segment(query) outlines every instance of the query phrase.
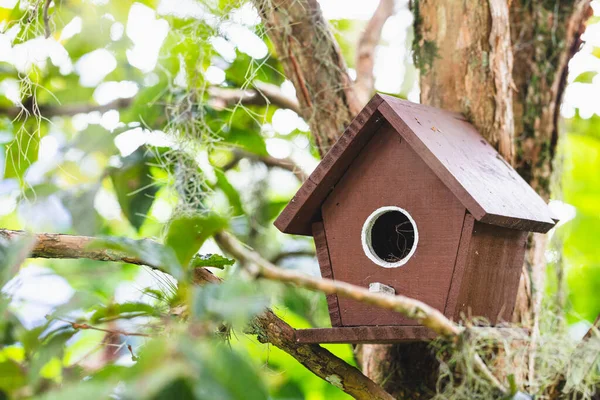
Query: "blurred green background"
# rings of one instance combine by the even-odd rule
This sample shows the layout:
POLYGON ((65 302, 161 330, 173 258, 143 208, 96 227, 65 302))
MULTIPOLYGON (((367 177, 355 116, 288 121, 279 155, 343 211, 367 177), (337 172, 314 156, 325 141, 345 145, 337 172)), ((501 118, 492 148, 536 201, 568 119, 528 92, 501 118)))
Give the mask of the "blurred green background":
MULTIPOLYGON (((138 252, 144 259, 169 262, 171 276, 139 266, 83 260, 19 260, 19 249, 29 246, 27 238, 1 247, 0 398, 108 396, 115 387, 123 398, 216 398, 331 399, 347 397, 340 390, 316 377, 280 349, 260 343, 242 330, 249 318, 267 304, 295 328, 329 325, 324 296, 275 284, 255 284, 239 278, 239 265, 213 270, 229 282, 221 287, 191 288, 176 280, 187 273, 191 258, 200 246, 200 254, 223 254, 210 236, 225 227, 278 265, 319 276, 311 239, 281 235, 271 223, 301 184, 291 171, 269 165, 268 157, 291 161, 307 174, 319 163, 307 125, 294 111, 261 104, 243 104, 226 100, 217 89, 240 91, 264 84, 274 85, 291 98, 296 94, 284 75, 255 9, 244 1, 70 1, 50 4, 50 35, 46 39, 42 3, 1 0, 0 11, 0 228, 165 241, 167 247, 145 247, 130 241, 115 241, 111 247, 138 252), (119 336, 91 329, 72 329, 73 320, 115 330, 145 332, 153 337, 119 336), (196 333, 217 328, 223 319, 234 327, 226 343, 196 333), (182 323, 179 312, 184 305, 187 323, 182 323)), ((548 298, 558 297, 574 336, 585 330, 600 312, 600 76, 600 17, 592 17, 584 37, 584 45, 573 60, 564 102, 552 206, 561 220, 549 247, 548 298)), ((397 13, 386 24, 376 58, 376 89, 418 102, 418 76, 411 60, 412 16, 406 3, 399 1, 397 13)), ((352 75, 356 40, 377 3, 324 1, 320 3, 335 32, 352 75)), ((327 347, 350 363, 354 363, 350 345, 327 347)))

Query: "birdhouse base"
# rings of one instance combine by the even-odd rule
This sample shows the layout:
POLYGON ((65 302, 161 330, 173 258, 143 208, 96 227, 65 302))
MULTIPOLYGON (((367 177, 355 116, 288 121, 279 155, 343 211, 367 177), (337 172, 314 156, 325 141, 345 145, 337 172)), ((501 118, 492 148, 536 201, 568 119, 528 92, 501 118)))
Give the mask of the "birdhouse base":
POLYGON ((341 343, 364 344, 383 344, 414 341, 426 341, 435 338, 436 334, 428 328, 421 326, 357 326, 353 327, 343 327, 323 328, 303 329, 295 331, 296 341, 299 343, 319 343, 323 344, 327 343, 334 344, 341 343))

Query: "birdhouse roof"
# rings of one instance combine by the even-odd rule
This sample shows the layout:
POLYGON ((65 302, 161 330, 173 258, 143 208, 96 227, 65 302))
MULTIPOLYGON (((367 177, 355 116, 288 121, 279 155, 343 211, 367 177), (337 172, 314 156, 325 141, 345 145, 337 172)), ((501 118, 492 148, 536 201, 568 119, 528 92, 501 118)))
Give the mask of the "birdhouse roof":
POLYGON ((474 217, 479 222, 526 231, 546 232, 554 226, 557 221, 544 201, 495 150, 461 114, 413 103, 386 95, 376 94, 350 125, 299 190, 274 223, 282 232, 310 236, 312 223, 320 220, 321 205, 356 157, 381 126, 387 121, 423 160, 474 217))

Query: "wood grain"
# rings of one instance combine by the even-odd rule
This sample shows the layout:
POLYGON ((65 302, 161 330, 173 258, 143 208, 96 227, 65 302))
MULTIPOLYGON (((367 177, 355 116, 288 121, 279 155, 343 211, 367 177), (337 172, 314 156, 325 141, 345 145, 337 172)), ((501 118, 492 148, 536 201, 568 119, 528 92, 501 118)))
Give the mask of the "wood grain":
POLYGON ((421 326, 372 326, 362 327, 349 327, 304 329, 295 331, 296 339, 297 343, 329 343, 333 344, 340 343, 350 343, 357 344, 376 343, 381 344, 411 341, 430 340, 436 337, 436 334, 428 328, 421 326))
POLYGON ((348 127, 340 138, 330 150, 290 202, 275 221, 275 226, 281 231, 286 233, 304 235, 311 235, 311 224, 319 220, 320 206, 324 200, 349 166, 383 121, 382 117, 377 111, 378 106, 383 100, 379 95, 375 95, 360 113, 356 117, 348 127))
MULTIPOLYGON (((449 290, 466 209, 392 127, 386 123, 378 131, 355 160, 323 204, 322 213, 333 271, 335 279, 368 288, 370 283, 377 282, 393 287, 396 293, 420 300, 439 310, 444 310, 449 290), (419 241, 415 252, 405 265, 395 268, 384 268, 371 261, 364 252, 361 243, 361 233, 364 222, 371 213, 382 206, 398 206, 408 211, 415 221, 419 234, 419 241)), ((410 320, 400 314, 345 298, 338 297, 342 326, 377 325, 418 325, 415 321, 410 320)))
MULTIPOLYGON (((320 269, 322 278, 330 279, 334 279, 333 271, 331 265, 325 230, 322 222, 317 222, 312 224, 312 230, 316 248, 316 254, 320 269)), ((330 317, 331 326, 336 327, 341 326, 341 320, 338 301, 338 296, 335 294, 326 295, 327 304, 330 317)))
POLYGON ((499 321, 509 321, 514 308, 520 275, 525 255, 527 232, 506 228, 502 228, 487 224, 475 222, 467 256, 465 275, 462 282, 454 314, 455 321, 459 319, 462 313, 467 316, 482 316, 488 319, 490 323, 495 324, 499 321))
POLYGON ((426 163, 459 199, 477 221, 510 228, 538 232, 546 232, 555 225, 552 214, 544 201, 473 127, 461 115, 422 105, 416 104, 389 96, 381 95, 384 100, 379 108, 382 114, 407 141, 426 163))
POLYGON ((465 274, 469 248, 473 231, 475 221, 474 217, 469 213, 466 212, 461 235, 459 246, 452 276, 452 280, 444 312, 447 317, 452 319, 455 313, 457 303, 460 290, 463 280, 465 274))
POLYGON ((414 150, 478 221, 500 226, 529 231, 546 232, 555 225, 556 220, 545 203, 517 173, 483 138, 469 122, 460 114, 409 102, 385 95, 376 95, 353 121, 274 223, 282 232, 303 235, 311 235, 311 223, 320 220, 319 209, 333 188, 383 122, 387 120, 407 141, 414 150))

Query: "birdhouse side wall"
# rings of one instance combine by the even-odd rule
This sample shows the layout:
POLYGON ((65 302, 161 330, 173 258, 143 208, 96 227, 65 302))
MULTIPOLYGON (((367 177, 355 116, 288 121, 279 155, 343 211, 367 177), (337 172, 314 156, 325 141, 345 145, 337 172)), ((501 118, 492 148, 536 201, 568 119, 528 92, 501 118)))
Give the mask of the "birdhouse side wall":
MULTIPOLYGON (((378 130, 350 165, 321 207, 326 239, 334 279, 369 288, 370 283, 380 283, 394 289, 395 293, 419 299, 442 311, 445 309, 457 255, 466 209, 394 128, 385 122, 378 130), (361 235, 366 221, 374 211, 387 206, 398 207, 406 211, 413 219, 417 227, 418 239, 414 252, 403 265, 393 268, 387 268, 376 264, 365 252, 361 235)), ((419 324, 397 313, 344 298, 338 296, 338 302, 342 326, 396 325, 415 326, 419 324)))
MULTIPOLYGON (((464 276, 454 276, 454 282, 460 282, 457 301, 453 302, 457 305, 454 310, 447 310, 446 314, 451 314, 456 322, 464 316, 468 317, 472 316, 485 317, 492 325, 502 321, 510 321, 514 308, 525 254, 528 232, 495 226, 475 221, 471 236, 464 269, 464 276)), ((449 305, 453 303, 450 298, 449 305)))
MULTIPOLYGON (((312 224, 312 231, 316 249, 316 256, 320 269, 322 278, 329 279, 334 279, 333 272, 331 265, 328 247, 323 223, 320 221, 312 224)), ((338 301, 338 296, 335 294, 326 295, 327 304, 330 317, 331 327, 337 327, 341 326, 341 320, 338 301)))

